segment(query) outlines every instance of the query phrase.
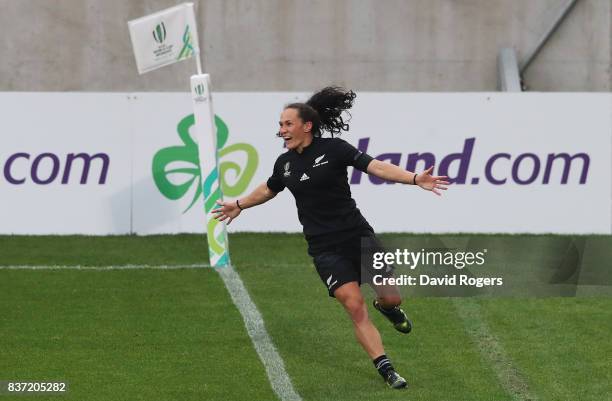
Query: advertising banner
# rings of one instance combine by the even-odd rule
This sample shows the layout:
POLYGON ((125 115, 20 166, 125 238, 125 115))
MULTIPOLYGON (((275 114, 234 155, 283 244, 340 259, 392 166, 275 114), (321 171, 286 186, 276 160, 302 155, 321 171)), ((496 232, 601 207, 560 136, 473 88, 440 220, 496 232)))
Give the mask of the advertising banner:
POLYGON ((0 232, 6 234, 72 234, 76 233, 91 234, 127 233, 131 231, 131 214, 133 146, 130 122, 129 98, 123 94, 0 93, 0 107, 3 111, 0 129, 0 232))
MULTIPOLYGON (((453 183, 441 198, 410 185, 387 183, 350 168, 348 172, 352 193, 360 210, 378 232, 611 233, 611 186, 612 94, 471 93, 459 94, 358 93, 348 132, 341 137, 372 156, 417 173, 434 164, 434 174, 448 175, 453 183)), ((0 196, 2 200, 0 232, 27 234, 77 233, 96 234, 204 232, 204 207, 201 194, 202 183, 190 93, 0 93, 0 105, 7 113, 0 126, 0 196)), ((282 140, 276 137, 279 116, 285 103, 307 100, 307 93, 220 93, 215 96, 215 123, 220 144, 218 173, 226 200, 244 196, 270 176, 275 159, 284 151, 282 140)), ((293 198, 287 189, 268 203, 243 212, 229 227, 229 231, 301 231, 293 198)))

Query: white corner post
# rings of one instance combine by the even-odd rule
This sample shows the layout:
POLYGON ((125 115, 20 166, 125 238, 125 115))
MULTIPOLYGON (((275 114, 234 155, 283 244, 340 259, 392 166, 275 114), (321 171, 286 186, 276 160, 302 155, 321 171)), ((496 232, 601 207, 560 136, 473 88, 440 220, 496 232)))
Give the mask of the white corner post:
POLYGON ((221 267, 230 265, 227 231, 225 223, 214 219, 212 211, 217 205, 216 201, 223 200, 218 164, 217 134, 211 89, 210 74, 202 74, 198 33, 193 3, 188 3, 193 19, 193 47, 194 57, 196 61, 197 74, 192 76, 190 80, 194 111, 196 139, 198 143, 202 191, 204 202, 205 221, 210 263, 211 267, 221 267))
POLYGON ((136 63, 140 74, 193 57, 196 62, 197 74, 191 77, 191 92, 193 101, 196 137, 193 139, 198 142, 200 170, 204 201, 204 205, 210 264, 214 267, 230 265, 227 236, 225 225, 214 218, 211 212, 217 201, 223 199, 218 171, 216 126, 211 94, 210 78, 208 74, 202 74, 202 69, 194 4, 187 2, 128 22, 136 63))
POLYGON ((220 267, 230 265, 227 233, 225 224, 215 219, 211 211, 217 206, 216 201, 224 199, 221 189, 217 157, 217 134, 211 95, 210 76, 205 73, 191 76, 191 91, 193 100, 196 138, 199 149, 199 160, 202 180, 206 226, 210 263, 212 267, 220 267))

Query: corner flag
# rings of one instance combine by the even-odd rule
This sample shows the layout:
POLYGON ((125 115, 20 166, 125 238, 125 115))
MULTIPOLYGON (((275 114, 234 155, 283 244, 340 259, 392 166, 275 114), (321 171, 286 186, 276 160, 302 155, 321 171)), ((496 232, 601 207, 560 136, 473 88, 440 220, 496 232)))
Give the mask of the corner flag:
POLYGON ((198 38, 196 28, 193 3, 184 3, 128 22, 129 29, 138 71, 141 74, 191 57, 199 54, 198 38))
POLYGON ((227 234, 225 224, 215 219, 212 212, 216 201, 223 199, 219 176, 215 120, 210 87, 210 76, 202 73, 193 3, 184 3, 128 22, 129 29, 138 70, 140 74, 192 57, 196 59, 197 75, 191 76, 191 85, 194 111, 196 138, 198 145, 201 176, 203 177, 202 188, 210 262, 212 267, 230 266, 227 234))

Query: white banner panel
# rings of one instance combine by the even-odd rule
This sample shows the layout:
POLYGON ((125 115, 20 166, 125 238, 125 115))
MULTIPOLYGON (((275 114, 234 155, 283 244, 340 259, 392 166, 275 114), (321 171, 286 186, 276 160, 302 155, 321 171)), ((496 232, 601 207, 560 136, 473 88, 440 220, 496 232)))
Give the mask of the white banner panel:
MULTIPOLYGON (((441 198, 412 186, 385 183, 349 168, 352 192, 361 211, 377 231, 454 232, 610 233, 612 200, 611 154, 612 128, 612 94, 467 93, 453 94, 359 93, 352 113, 351 129, 343 138, 371 155, 420 172, 433 162, 435 174, 448 174, 455 182, 441 198)), ((0 233, 82 233, 91 234, 205 232, 198 153, 195 143, 190 95, 186 92, 122 94, 0 93, 0 104, 7 113, 0 123, 0 196, 2 200, 0 233), (91 160, 85 183, 81 183, 83 162, 75 156, 84 152, 91 160), (108 155, 106 180, 100 184, 104 158, 99 153, 108 155), (68 182, 61 183, 69 163, 68 182)), ((283 93, 219 93, 214 95, 220 159, 219 171, 227 198, 243 196, 269 177, 276 157, 283 151, 282 141, 275 136, 282 107, 289 102, 306 99, 309 94, 283 93)), ((268 203, 246 211, 228 227, 230 231, 301 231, 292 195, 286 190, 268 203)))
POLYGON ((76 233, 97 234, 130 233, 131 158, 130 118, 126 94, 68 93, 0 93, 0 109, 2 113, 0 124, 0 232, 4 234, 67 234, 76 233))
MULTIPOLYGON (((375 184, 376 180, 361 175, 359 184, 353 179, 353 192, 365 214, 375 226, 385 231, 458 232, 610 233, 611 155, 611 96, 607 94, 535 94, 370 94, 360 97, 353 113, 353 126, 348 136, 362 143, 360 148, 375 157, 385 155, 384 159, 397 162, 401 166, 413 169, 416 158, 435 160, 434 174, 447 174, 457 182, 440 198, 429 193, 395 184, 375 184), (431 210, 436 212, 436 219, 429 218, 431 210)), ((415 170, 422 171, 428 163, 418 161, 415 170)))
MULTIPOLYGON (((131 116, 134 120, 136 148, 134 166, 134 232, 148 234, 175 232, 203 232, 205 223, 201 193, 196 192, 201 179, 197 163, 197 149, 190 94, 139 93, 134 96, 138 99, 132 106, 131 116)), ((279 114, 287 100, 296 99, 294 94, 263 94, 222 93, 214 95, 218 129, 222 147, 219 153, 219 170, 222 181, 226 183, 223 191, 227 198, 243 196, 269 177, 276 157, 283 152, 283 142, 276 136, 279 114)), ((292 196, 285 190, 272 201, 244 213, 228 227, 230 231, 301 231, 292 196)))

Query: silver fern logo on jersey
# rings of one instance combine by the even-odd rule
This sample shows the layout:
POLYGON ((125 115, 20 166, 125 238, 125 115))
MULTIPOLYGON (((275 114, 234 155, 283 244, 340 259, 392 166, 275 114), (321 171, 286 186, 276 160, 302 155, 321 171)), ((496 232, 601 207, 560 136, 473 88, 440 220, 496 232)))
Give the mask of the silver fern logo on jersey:
POLYGON ((313 167, 318 167, 324 165, 328 163, 328 160, 322 161, 325 157, 325 154, 324 154, 320 156, 316 158, 315 158, 314 162, 313 167))
POLYGON ((290 166, 290 162, 286 162, 288 163, 285 163, 284 168, 285 172, 284 173, 284 177, 289 177, 291 175, 291 171, 289 170, 290 166))

